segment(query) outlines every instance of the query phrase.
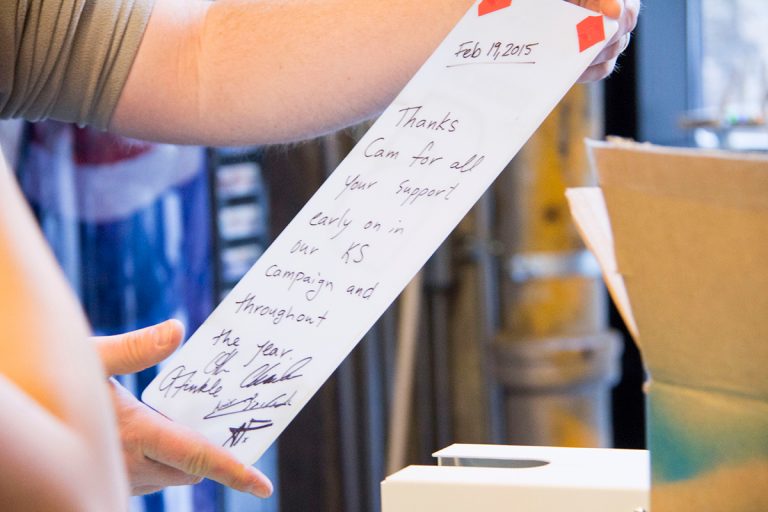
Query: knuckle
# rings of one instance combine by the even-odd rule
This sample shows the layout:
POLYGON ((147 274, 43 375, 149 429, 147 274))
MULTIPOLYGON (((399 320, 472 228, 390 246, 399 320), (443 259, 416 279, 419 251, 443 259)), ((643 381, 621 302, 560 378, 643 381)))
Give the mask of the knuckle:
POLYGON ((614 69, 614 62, 616 61, 610 60, 612 61, 607 61, 598 65, 596 71, 596 75, 601 79, 605 78, 611 74, 614 69))
POLYGON ((131 365, 138 365, 142 363, 145 351, 141 336, 137 333, 132 333, 127 335, 123 344, 123 357, 126 362, 131 365))
POLYGON ((607 77, 612 74, 615 69, 615 60, 609 61, 600 65, 598 72, 600 79, 603 79, 607 77))
POLYGON ((200 477, 204 476, 209 472, 211 465, 211 456, 208 450, 202 445, 191 450, 186 454, 182 463, 185 472, 191 475, 200 477))
POLYGON ((600 67, 601 71, 603 71, 607 73, 611 73, 615 67, 617 60, 621 55, 620 48, 615 52, 611 52, 611 54, 607 55, 607 59, 604 62, 600 63, 600 67))
POLYGON ((620 49, 619 55, 623 54, 626 52, 630 45, 630 38, 628 34, 622 45, 620 49))
POLYGON ((620 40, 619 42, 611 46, 605 53, 599 61, 595 62, 595 66, 604 66, 608 65, 612 67, 612 62, 620 55, 622 48, 622 43, 620 40))
POLYGON ((628 31, 632 31, 636 27, 638 20, 640 8, 640 2, 636 0, 637 1, 631 1, 627 3, 626 9, 627 23, 628 31))

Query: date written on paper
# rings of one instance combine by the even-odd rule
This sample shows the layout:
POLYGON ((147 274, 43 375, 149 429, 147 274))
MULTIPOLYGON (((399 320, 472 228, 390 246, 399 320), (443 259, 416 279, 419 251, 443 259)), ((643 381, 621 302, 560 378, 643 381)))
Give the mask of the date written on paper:
POLYGON ((457 62, 445 66, 452 67, 473 64, 535 64, 535 52, 538 42, 510 42, 494 41, 485 43, 479 41, 469 40, 459 44, 453 55, 457 58, 457 62))

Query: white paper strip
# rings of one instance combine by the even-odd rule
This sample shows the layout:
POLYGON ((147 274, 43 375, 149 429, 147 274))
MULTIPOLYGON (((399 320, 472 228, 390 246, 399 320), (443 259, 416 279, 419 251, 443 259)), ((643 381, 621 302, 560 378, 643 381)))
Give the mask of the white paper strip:
POLYGON ((158 411, 203 433, 214 442, 229 447, 245 463, 255 462, 355 346, 548 115, 616 30, 615 23, 561 0, 483 1, 476 3, 417 74, 273 244, 143 393, 143 400, 158 411))

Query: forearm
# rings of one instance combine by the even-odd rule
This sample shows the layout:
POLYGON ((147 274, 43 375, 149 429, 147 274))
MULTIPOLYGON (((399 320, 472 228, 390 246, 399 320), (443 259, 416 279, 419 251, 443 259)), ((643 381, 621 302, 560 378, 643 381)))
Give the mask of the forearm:
MULTIPOLYGON (((0 324, 2 331, 0 342, 0 374, 28 398, 30 411, 33 403, 40 411, 27 417, 23 411, 6 404, 4 415, 17 415, 12 419, 22 425, 28 421, 32 433, 40 416, 49 418, 51 425, 57 425, 63 436, 81 443, 81 456, 93 482, 85 482, 96 501, 113 508, 125 498, 124 473, 119 455, 114 422, 109 413, 109 401, 102 371, 92 347, 86 345, 87 327, 84 317, 36 226, 33 219, 0 155, 0 274, 2 281, 0 288, 0 324)), ((67 443, 62 443, 59 449, 55 440, 41 431, 37 444, 50 447, 50 461, 62 465, 58 471, 65 471, 68 457, 67 443)), ((4 445, 15 442, 2 428, 4 445)), ((45 489, 48 482, 41 480, 34 483, 45 489)), ((31 478, 39 473, 31 471, 31 478)))
POLYGON ((94 452, 88 449, 88 441, 50 414, 13 383, 0 374, 0 401, 4 410, 0 417, 0 473, 3 477, 0 481, 0 502, 5 510, 19 511, 96 512, 115 506, 116 501, 106 502, 102 499, 104 490, 97 487, 102 483, 91 477, 92 470, 98 466, 98 462, 90 457, 94 452))
POLYGON ((129 135, 170 141, 215 144, 267 143, 292 141, 336 129, 375 115, 394 97, 473 2, 469 0, 378 1, 320 0, 306 1, 264 0, 220 0, 212 4, 185 0, 159 0, 112 121, 112 129, 129 135))

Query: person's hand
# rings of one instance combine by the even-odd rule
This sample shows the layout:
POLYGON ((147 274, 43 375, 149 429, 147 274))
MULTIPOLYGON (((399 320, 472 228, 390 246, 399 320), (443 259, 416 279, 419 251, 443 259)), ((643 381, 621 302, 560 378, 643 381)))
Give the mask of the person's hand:
POLYGON ((600 12, 606 16, 619 22, 619 29, 579 79, 580 82, 587 82, 599 80, 605 78, 614 70, 618 57, 625 51, 629 44, 631 31, 635 28, 640 8, 640 0, 568 0, 573 3, 594 11, 600 12))
MULTIPOLYGON (((194 484, 206 477, 240 491, 251 493, 259 497, 268 497, 272 492, 271 482, 258 470, 244 465, 225 449, 210 442, 200 434, 184 426, 171 421, 144 405, 114 379, 110 378, 111 392, 132 494, 137 495, 152 493, 168 486, 194 484)), ((178 321, 170 320, 154 326, 120 335, 92 338, 108 375, 135 373, 158 363, 170 355, 179 345, 183 336, 183 327, 178 321)))

